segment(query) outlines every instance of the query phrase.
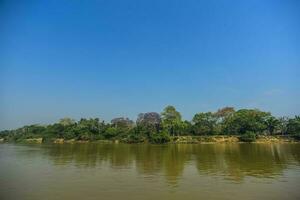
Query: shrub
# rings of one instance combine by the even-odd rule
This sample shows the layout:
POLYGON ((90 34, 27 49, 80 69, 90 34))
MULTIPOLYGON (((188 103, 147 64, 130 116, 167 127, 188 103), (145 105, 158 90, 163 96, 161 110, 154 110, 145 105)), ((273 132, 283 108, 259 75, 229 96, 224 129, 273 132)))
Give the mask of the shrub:
POLYGON ((123 138, 122 141, 128 143, 141 143, 146 141, 147 139, 146 135, 140 132, 137 127, 136 127, 132 128, 132 129, 128 131, 127 137, 123 138))
POLYGON ((300 141, 300 133, 297 133, 292 136, 294 139, 295 139, 300 141))
POLYGON ((255 142, 256 140, 256 134, 254 132, 248 131, 240 137, 239 140, 243 142, 255 142))
POLYGON ((151 143, 157 143, 159 144, 166 143, 170 141, 170 137, 168 133, 165 131, 160 131, 162 132, 151 134, 149 138, 149 139, 151 143))
POLYGON ((131 143, 141 143, 146 141, 146 137, 144 135, 140 134, 131 133, 131 135, 130 133, 126 139, 124 139, 124 142, 131 143))
POLYGON ((105 138, 110 139, 116 137, 118 134, 118 129, 115 127, 109 127, 104 133, 105 138))

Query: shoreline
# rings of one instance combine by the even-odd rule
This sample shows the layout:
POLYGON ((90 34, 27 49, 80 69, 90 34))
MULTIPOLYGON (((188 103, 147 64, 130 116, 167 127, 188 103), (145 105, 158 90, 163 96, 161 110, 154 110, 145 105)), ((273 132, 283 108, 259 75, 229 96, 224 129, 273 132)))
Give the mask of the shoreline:
MULTIPOLYGON (((256 140, 252 142, 247 142, 239 140, 241 136, 231 135, 232 136, 226 135, 215 135, 213 136, 171 136, 169 141, 164 144, 219 144, 242 143, 254 143, 258 144, 279 143, 300 143, 300 141, 293 137, 288 135, 263 136, 257 136, 256 140)), ((67 140, 60 138, 55 138, 51 141, 44 141, 43 138, 33 138, 25 139, 21 141, 12 142, 10 141, 6 141, 2 138, 0 138, 0 143, 24 143, 31 144, 29 143, 38 144, 72 144, 93 143, 116 144, 120 143, 127 144, 152 144, 147 141, 143 142, 133 143, 126 142, 118 139, 110 140, 77 140, 73 139, 67 140)))

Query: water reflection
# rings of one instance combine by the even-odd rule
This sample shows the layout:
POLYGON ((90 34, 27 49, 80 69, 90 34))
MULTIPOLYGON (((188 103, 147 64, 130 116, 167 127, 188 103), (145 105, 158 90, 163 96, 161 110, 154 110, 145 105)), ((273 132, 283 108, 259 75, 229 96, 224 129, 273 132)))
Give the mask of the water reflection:
POLYGON ((213 145, 205 147, 196 147, 195 154, 196 154, 197 166, 198 170, 202 173, 215 174, 221 174, 226 177, 230 179, 238 181, 242 180, 245 176, 266 177, 271 178, 282 173, 285 168, 290 164, 292 164, 294 159, 291 153, 294 149, 292 146, 282 145, 264 145, 260 144, 255 145, 243 144, 233 144, 231 145, 213 145))
POLYGON ((50 160, 57 166, 67 166, 72 165, 79 168, 98 168, 105 167, 123 169, 135 169, 137 174, 148 176, 159 174, 163 175, 168 182, 175 184, 188 167, 195 167, 200 175, 222 176, 225 179, 229 179, 233 181, 243 181, 246 176, 269 178, 275 178, 284 174, 284 169, 300 164, 300 144, 217 144, 187 145, 183 144, 179 145, 148 145, 142 144, 138 145, 116 144, 100 144, 92 143, 90 144, 75 144, 53 145, 47 145, 35 146, 36 151, 30 150, 31 153, 24 153, 24 155, 33 156, 32 154, 42 154, 44 158, 50 160))

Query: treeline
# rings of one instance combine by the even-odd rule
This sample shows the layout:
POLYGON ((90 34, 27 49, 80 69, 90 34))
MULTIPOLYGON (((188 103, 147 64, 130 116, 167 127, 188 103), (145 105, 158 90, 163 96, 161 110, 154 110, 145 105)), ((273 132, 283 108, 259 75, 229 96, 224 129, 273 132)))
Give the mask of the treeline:
POLYGON ((82 119, 78 121, 68 118, 62 118, 59 122, 49 125, 31 125, 13 130, 7 130, 0 132, 0 137, 7 141, 14 141, 16 142, 34 138, 43 138, 43 142, 52 141, 58 138, 69 140, 73 139, 86 141, 101 140, 119 140, 124 142, 133 143, 141 142, 162 143, 170 141, 171 136, 184 136, 189 135, 193 136, 212 135, 239 135, 242 141, 254 141, 257 135, 290 135, 299 139, 300 133, 300 117, 289 118, 283 117, 277 118, 273 116, 268 112, 261 111, 257 109, 241 109, 236 111, 233 107, 226 107, 214 112, 208 112, 198 113, 193 117, 192 121, 183 120, 181 114, 172 106, 167 106, 161 114, 154 112, 143 113, 139 114, 136 122, 123 117, 113 119, 110 123, 106 123, 98 118, 82 119))

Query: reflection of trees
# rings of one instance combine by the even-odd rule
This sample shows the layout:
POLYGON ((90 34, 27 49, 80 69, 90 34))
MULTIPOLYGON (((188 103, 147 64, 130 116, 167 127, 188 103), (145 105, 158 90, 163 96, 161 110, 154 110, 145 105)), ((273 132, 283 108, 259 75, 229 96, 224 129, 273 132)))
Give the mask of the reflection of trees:
POLYGON ((274 176, 282 173, 283 169, 287 168, 287 164, 288 165, 292 158, 291 156, 290 145, 268 144, 226 144, 222 145, 214 145, 208 146, 205 150, 201 147, 197 148, 197 166, 200 173, 217 173, 222 175, 230 179, 238 181, 244 179, 242 178, 246 176, 265 177, 274 177, 274 176))
POLYGON ((142 174, 146 174, 149 175, 154 174, 159 172, 163 166, 163 153, 168 146, 162 145, 146 145, 140 144, 142 145, 133 145, 133 151, 132 151, 135 155, 135 159, 137 171, 142 174))
POLYGON ((130 150, 130 146, 126 145, 102 144, 91 143, 89 144, 73 144, 55 145, 47 146, 46 151, 45 151, 47 155, 50 155, 50 157, 54 162, 55 164, 60 165, 71 163, 73 163, 77 166, 88 167, 95 167, 102 164, 103 162, 107 162, 113 167, 123 167, 130 166, 133 160, 131 156, 130 150))
POLYGON ((164 176, 170 183, 175 184, 180 176, 182 176, 185 166, 195 164, 200 174, 208 174, 214 176, 222 176, 237 181, 241 181, 245 176, 266 177, 272 177, 282 174, 283 170, 295 162, 300 163, 300 145, 294 144, 224 144, 190 145, 185 144, 171 145, 151 145, 141 144, 137 145, 117 144, 101 144, 91 143, 89 144, 71 144, 42 146, 43 150, 45 156, 53 161, 55 165, 63 165, 72 164, 78 167, 99 167, 105 164, 113 168, 135 168, 138 173, 146 175, 160 174, 164 176))
POLYGON ((163 174, 170 183, 176 183, 177 179, 182 173, 184 169, 184 164, 188 159, 191 154, 192 153, 188 153, 187 145, 141 145, 133 151, 135 155, 136 160, 136 164, 137 170, 141 173, 150 175, 156 173, 162 172, 163 174))
POLYGON ((281 153, 281 148, 277 145, 266 145, 262 144, 258 145, 240 144, 235 151, 231 151, 231 149, 226 148, 225 155, 225 159, 228 166, 228 175, 235 179, 239 179, 245 176, 245 175, 267 177, 271 177, 277 174, 282 173, 282 170, 286 168, 287 162, 286 155, 281 153))
POLYGON ((290 150, 292 156, 296 162, 300 163, 300 152, 299 154, 300 149, 299 144, 292 144, 289 146, 290 150))
POLYGON ((195 145, 193 149, 193 154, 195 155, 197 168, 200 172, 204 172, 210 174, 215 174, 224 168, 225 161, 224 160, 223 154, 225 147, 225 145, 224 145, 205 144, 207 145, 195 145))
POLYGON ((190 159, 191 153, 189 150, 190 145, 169 145, 164 152, 163 157, 164 155, 164 165, 163 167, 164 173, 167 179, 170 183, 172 183, 176 184, 177 180, 178 177, 182 175, 184 168, 185 162, 190 159))

